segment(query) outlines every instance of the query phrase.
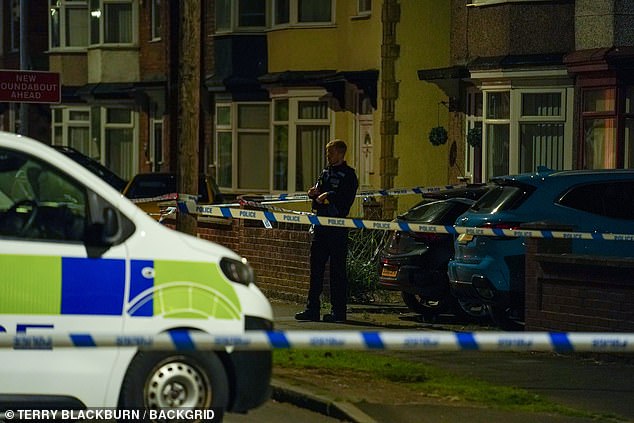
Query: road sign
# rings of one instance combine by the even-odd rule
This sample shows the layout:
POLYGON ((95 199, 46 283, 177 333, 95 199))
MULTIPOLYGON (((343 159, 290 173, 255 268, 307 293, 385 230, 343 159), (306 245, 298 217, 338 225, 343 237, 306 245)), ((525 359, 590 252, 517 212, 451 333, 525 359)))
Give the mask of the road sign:
POLYGON ((61 99, 61 95, 60 78, 59 73, 53 72, 32 71, 10 70, 0 70, 0 102, 37 103, 59 103, 61 99))

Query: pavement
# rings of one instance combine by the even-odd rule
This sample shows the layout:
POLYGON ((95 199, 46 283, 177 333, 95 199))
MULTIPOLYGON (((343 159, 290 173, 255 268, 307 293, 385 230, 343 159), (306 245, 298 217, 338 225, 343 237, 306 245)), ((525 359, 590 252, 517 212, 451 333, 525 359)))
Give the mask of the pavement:
MULTIPOLYGON (((517 387, 539 395, 554 403, 593 414, 593 417, 576 417, 528 411, 509 411, 453 399, 406 395, 406 401, 394 400, 394 395, 368 395, 368 390, 354 387, 362 385, 348 381, 342 390, 332 391, 330 387, 308 382, 304 378, 274 371, 272 384, 274 400, 290 403, 344 421, 365 423, 389 421, 393 423, 406 422, 464 422, 477 423, 542 422, 546 423, 621 422, 634 422, 634 357, 628 355, 616 357, 605 355, 510 352, 446 352, 424 351, 415 352, 391 351, 386 353, 404 359, 428 364, 456 374, 500 385, 517 387)), ((424 322, 418 315, 411 313, 401 304, 393 303, 365 305, 350 305, 348 309, 348 321, 343 324, 295 321, 294 314, 303 309, 301 305, 272 300, 276 330, 389 330, 484 331, 497 329, 484 323, 460 322, 452 315, 440 316, 434 323, 424 322)), ((405 388, 400 384, 387 382, 376 388, 386 392, 399 392, 405 388)))

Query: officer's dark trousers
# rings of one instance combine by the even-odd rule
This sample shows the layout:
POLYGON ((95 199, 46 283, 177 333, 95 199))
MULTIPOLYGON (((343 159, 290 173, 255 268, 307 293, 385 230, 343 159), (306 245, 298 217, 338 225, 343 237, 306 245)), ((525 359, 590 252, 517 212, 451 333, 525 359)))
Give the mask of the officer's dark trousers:
POLYGON ((310 285, 307 305, 307 309, 318 313, 320 309, 320 298, 323 288, 323 283, 326 263, 330 258, 330 296, 333 315, 340 317, 345 317, 346 313, 348 279, 346 273, 346 264, 348 237, 348 228, 317 226, 311 246, 310 257, 310 285))

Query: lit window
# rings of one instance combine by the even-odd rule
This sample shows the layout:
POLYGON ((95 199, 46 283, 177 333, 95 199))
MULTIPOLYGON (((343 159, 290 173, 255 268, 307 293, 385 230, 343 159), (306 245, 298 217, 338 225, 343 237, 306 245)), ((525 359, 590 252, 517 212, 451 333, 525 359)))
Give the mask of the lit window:
POLYGON ((608 169, 617 167, 617 156, 616 107, 616 88, 612 87, 610 88, 590 89, 583 92, 583 135, 584 167, 592 169, 608 169))

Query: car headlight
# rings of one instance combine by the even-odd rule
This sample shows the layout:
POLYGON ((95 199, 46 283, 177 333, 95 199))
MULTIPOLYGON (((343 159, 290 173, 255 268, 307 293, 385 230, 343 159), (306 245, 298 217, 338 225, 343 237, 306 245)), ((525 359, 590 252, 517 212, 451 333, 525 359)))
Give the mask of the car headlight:
POLYGON ((246 259, 238 260, 227 258, 225 257, 220 260, 220 267, 226 277, 232 281, 246 285, 248 285, 255 282, 255 278, 253 270, 249 264, 248 266, 246 259))

